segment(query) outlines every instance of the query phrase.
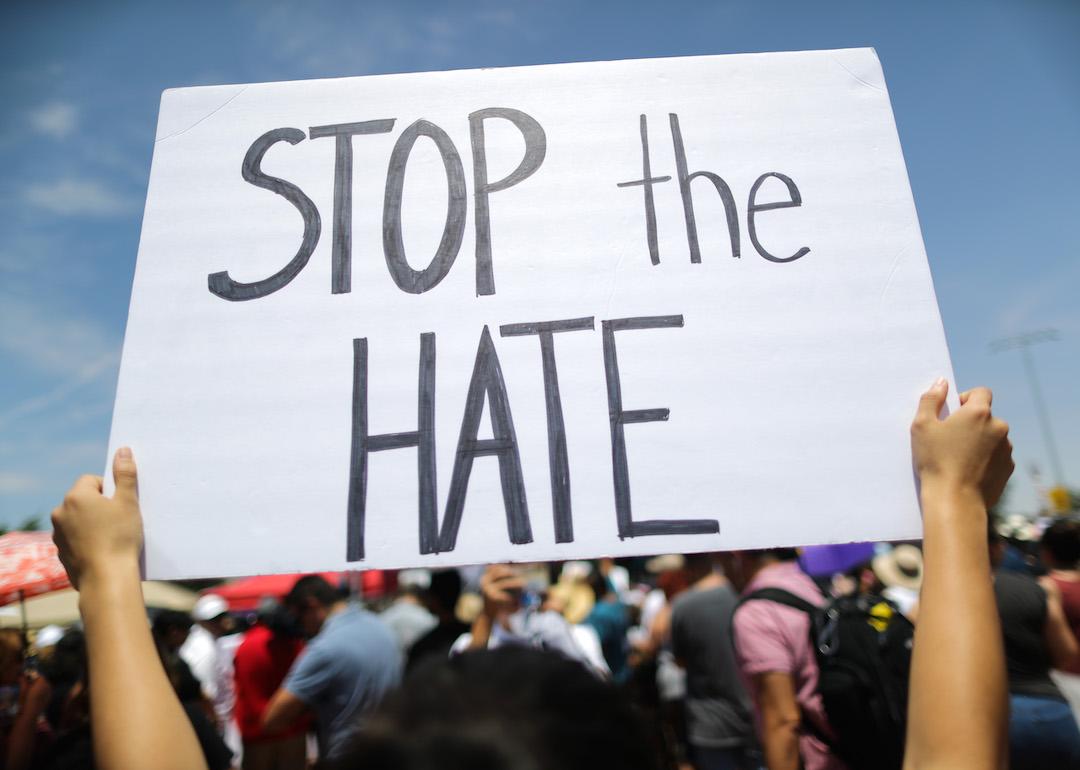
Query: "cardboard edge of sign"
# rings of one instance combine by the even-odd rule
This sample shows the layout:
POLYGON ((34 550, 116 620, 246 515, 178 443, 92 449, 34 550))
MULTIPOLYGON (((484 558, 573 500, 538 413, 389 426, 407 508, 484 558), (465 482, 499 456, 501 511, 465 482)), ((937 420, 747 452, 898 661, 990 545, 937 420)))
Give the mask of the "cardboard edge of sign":
POLYGON ((475 75, 481 77, 492 72, 511 73, 522 70, 532 71, 589 67, 615 66, 639 62, 676 62, 696 60, 774 58, 779 57, 817 55, 829 57, 857 81, 870 88, 887 94, 879 58, 875 48, 869 46, 832 49, 810 49, 794 51, 769 51, 716 54, 593 60, 488 67, 477 67, 441 70, 423 70, 307 78, 291 80, 168 87, 161 92, 158 123, 155 134, 155 144, 185 133, 227 106, 249 89, 270 86, 305 85, 377 78, 384 79, 405 79, 421 75, 475 75), (161 119, 165 102, 181 97, 215 97, 208 101, 205 114, 196 121, 182 127, 172 126, 162 127, 161 119), (871 62, 876 72, 860 71, 862 66, 871 62))
MULTIPOLYGON (((242 84, 225 84, 166 88, 162 93, 155 139, 155 144, 184 133, 228 106, 250 88, 295 84, 300 85, 378 78, 389 79, 405 79, 421 75, 475 74, 482 77, 485 73, 548 70, 615 66, 638 62, 676 62, 723 59, 744 59, 817 56, 827 57, 863 86, 888 95, 880 60, 874 47, 828 49, 616 59, 429 71, 417 71, 303 79, 242 84), (182 127, 161 125, 165 102, 182 96, 207 98, 207 112, 195 122, 182 127)), ((145 551, 142 558, 142 570, 145 579, 166 580, 206 578, 204 571, 172 571, 166 566, 147 562, 145 551)), ((504 563, 530 563, 571 558, 602 558, 606 553, 589 557, 579 554, 569 555, 553 546, 550 551, 542 550, 526 559, 505 559, 504 563)), ((411 559, 398 563, 353 563, 346 566, 347 570, 422 568, 411 559)), ((893 535, 879 538, 882 542, 919 540, 922 536, 921 527, 909 532, 910 523, 905 520, 893 535)), ((275 572, 230 572, 214 576, 225 578, 254 574, 281 574, 306 571, 293 565, 283 565, 275 572)), ((822 542, 776 543, 767 547, 792 547, 843 544, 862 541, 826 540, 822 542)), ((110 435, 104 474, 106 493, 111 491, 111 460, 115 437, 110 435)), ((685 549, 685 553, 715 552, 726 550, 713 544, 701 543, 685 549)), ((643 542, 641 548, 615 556, 619 558, 654 555, 656 551, 643 542)), ((474 563, 452 561, 429 565, 434 569, 467 566, 474 563)), ((901 159, 903 152, 890 99, 888 106, 901 159)), ((940 310, 937 317, 942 346, 949 351, 940 310)), ((925 259, 933 300, 937 306, 937 295, 929 265, 929 259, 925 259)), ((922 243, 921 228, 912 195, 912 219, 922 243)), ((955 388, 950 391, 948 409, 956 409, 959 405, 955 388)), ((951 382, 955 382, 949 354, 950 371, 943 373, 951 382)), ((905 161, 902 166, 910 192, 910 179, 905 161)), ((150 181, 154 177, 151 164, 150 181)), ((152 197, 148 188, 147 201, 152 197)))

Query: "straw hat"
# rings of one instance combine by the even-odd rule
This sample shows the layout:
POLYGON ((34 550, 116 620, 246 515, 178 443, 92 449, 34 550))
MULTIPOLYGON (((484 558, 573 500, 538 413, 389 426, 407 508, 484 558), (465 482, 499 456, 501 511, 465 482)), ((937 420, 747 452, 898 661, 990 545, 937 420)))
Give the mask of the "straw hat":
POLYGON ((680 554, 666 554, 653 557, 645 563, 645 568, 648 573, 653 574, 660 574, 671 571, 675 571, 683 568, 685 561, 684 557, 680 554))
POLYGON ((891 551, 874 557, 871 564, 873 572, 884 585, 890 587, 902 587, 917 591, 920 588, 923 576, 923 558, 921 550, 916 546, 908 544, 902 544, 894 547, 891 551))

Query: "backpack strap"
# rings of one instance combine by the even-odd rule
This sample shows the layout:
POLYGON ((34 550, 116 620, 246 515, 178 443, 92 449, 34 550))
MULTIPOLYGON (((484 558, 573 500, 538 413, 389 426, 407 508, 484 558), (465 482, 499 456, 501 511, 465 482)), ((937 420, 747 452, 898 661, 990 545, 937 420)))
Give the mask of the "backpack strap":
MULTIPOLYGON (((801 611, 811 618, 810 634, 813 641, 814 627, 813 618, 822 608, 784 589, 770 587, 756 590, 747 595, 740 598, 735 607, 735 612, 744 604, 751 601, 760 600, 769 601, 801 611)), ((837 750, 834 740, 829 737, 815 724, 810 720, 806 712, 801 709, 801 731, 814 737, 828 749, 835 754, 837 750)))
POLYGON ((737 604, 735 610, 747 602, 757 600, 766 600, 799 610, 808 615, 812 616, 821 609, 812 603, 784 589, 769 587, 754 591, 740 599, 737 604))

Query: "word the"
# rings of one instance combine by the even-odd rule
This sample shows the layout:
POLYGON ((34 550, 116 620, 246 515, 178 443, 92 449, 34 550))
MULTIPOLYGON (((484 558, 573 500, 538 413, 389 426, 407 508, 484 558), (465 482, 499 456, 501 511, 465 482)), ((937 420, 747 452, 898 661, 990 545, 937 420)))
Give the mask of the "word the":
MULTIPOLYGON (((704 178, 713 184, 723 203, 733 258, 740 258, 740 228, 735 200, 727 182, 716 173, 709 171, 688 172, 685 148, 677 114, 671 113, 669 118, 691 262, 700 264, 701 258, 691 186, 693 179, 704 178)), ((769 261, 779 263, 791 262, 805 256, 810 250, 807 246, 786 257, 778 257, 771 254, 762 246, 757 236, 755 218, 757 212, 775 209, 798 207, 802 205, 801 195, 794 181, 780 172, 768 172, 758 177, 750 189, 747 210, 747 228, 751 242, 760 256, 769 261), (790 200, 763 204, 756 203, 756 196, 763 183, 770 177, 780 180, 787 188, 790 200)), ((652 176, 648 139, 646 114, 639 116, 643 163, 643 179, 617 183, 618 187, 643 186, 648 247, 652 264, 656 265, 660 263, 653 185, 671 180, 670 176, 652 176)))

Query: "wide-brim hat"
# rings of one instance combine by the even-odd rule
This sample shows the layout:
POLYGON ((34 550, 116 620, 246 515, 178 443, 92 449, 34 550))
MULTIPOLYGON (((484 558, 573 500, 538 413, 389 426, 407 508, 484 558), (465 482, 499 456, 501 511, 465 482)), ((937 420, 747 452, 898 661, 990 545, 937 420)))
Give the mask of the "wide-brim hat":
POLYGON ((645 568, 648 573, 653 574, 661 574, 667 572, 679 570, 683 568, 685 564, 685 558, 680 554, 666 554, 653 557, 645 563, 645 568))
POLYGON ((902 587, 917 591, 920 587, 923 577, 923 556, 921 551, 918 547, 908 544, 902 544, 894 547, 891 551, 874 557, 871 563, 873 572, 884 585, 890 587, 902 587))

